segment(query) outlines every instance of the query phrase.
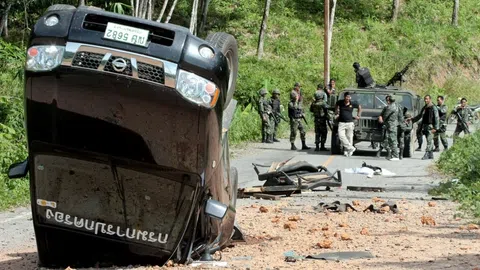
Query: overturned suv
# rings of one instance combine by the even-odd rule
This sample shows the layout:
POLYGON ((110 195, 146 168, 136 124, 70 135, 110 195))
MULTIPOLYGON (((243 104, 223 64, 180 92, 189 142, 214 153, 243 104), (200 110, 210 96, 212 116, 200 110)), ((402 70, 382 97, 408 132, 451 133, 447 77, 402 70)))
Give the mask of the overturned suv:
POLYGON ((87 7, 54 5, 39 19, 32 30, 25 68, 25 118, 28 142, 28 160, 11 165, 9 178, 18 178, 29 174, 33 220, 40 264, 44 266, 75 266, 143 264, 163 264, 170 259, 180 263, 188 263, 195 259, 211 260, 211 254, 225 246, 240 233, 235 225, 237 170, 229 165, 228 131, 236 104, 233 98, 238 66, 237 41, 227 33, 212 33, 204 40, 191 35, 188 29, 175 25, 158 23, 87 7))

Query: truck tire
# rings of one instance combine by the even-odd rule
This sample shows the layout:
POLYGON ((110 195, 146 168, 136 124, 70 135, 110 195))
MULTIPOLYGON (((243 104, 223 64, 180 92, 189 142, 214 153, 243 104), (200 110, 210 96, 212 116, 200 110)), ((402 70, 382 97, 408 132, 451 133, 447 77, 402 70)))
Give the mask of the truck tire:
POLYGON ((53 6, 48 7, 46 11, 48 12, 48 11, 65 10, 72 10, 76 9, 76 7, 71 5, 61 4, 54 4, 56 5, 51 5, 53 6))
POLYGON ((332 131, 331 142, 331 154, 337 155, 342 154, 342 152, 340 140, 338 134, 338 128, 334 129, 333 133, 332 131))
POLYGON ((408 144, 405 144, 403 155, 404 157, 409 158, 413 157, 415 149, 415 144, 416 128, 412 129, 410 136, 410 140, 408 144))
POLYGON ((232 35, 222 32, 216 32, 208 35, 205 40, 210 43, 215 47, 220 50, 227 59, 229 70, 229 76, 227 93, 224 102, 223 109, 227 108, 230 102, 233 97, 236 86, 236 82, 238 73, 238 45, 236 39, 232 35))

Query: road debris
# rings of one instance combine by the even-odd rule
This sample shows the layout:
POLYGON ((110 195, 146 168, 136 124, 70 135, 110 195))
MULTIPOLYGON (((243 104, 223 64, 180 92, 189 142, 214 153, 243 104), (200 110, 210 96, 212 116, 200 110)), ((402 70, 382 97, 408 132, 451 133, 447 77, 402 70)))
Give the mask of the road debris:
POLYGON ((428 216, 423 216, 422 215, 421 220, 422 225, 429 225, 436 226, 436 221, 432 218, 434 217, 428 216))
POLYGON ((349 212, 353 211, 357 212, 359 210, 357 210, 351 205, 347 203, 342 203, 339 201, 335 201, 329 204, 322 202, 319 203, 318 206, 314 207, 315 210, 319 211, 323 211, 327 210, 333 212, 349 212))
POLYGON ((330 240, 325 239, 320 242, 316 244, 317 247, 325 249, 329 249, 333 247, 332 246, 333 242, 330 240))
POLYGON ((374 258, 374 256, 370 253, 372 252, 360 251, 354 251, 352 252, 338 252, 324 253, 316 255, 309 255, 305 258, 310 259, 333 260, 336 261, 353 259, 357 259, 374 258))
POLYGON ((431 202, 433 201, 429 202, 428 201, 428 206, 431 207, 435 207, 436 206, 436 202, 431 202))
POLYGON ((262 205, 259 209, 260 212, 263 213, 267 213, 269 211, 267 207, 263 206, 262 205))

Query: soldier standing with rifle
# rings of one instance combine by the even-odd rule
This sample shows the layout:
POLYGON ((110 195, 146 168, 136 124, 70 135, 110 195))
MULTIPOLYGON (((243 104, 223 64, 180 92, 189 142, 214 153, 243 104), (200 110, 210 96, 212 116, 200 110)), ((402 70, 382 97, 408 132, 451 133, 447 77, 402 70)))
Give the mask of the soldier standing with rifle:
POLYGON ((417 116, 408 118, 407 117, 406 121, 411 121, 414 123, 422 119, 422 130, 424 135, 426 136, 427 144, 425 155, 422 158, 422 160, 430 159, 434 159, 433 152, 433 135, 439 128, 439 116, 437 106, 435 106, 431 100, 431 96, 427 94, 424 98, 425 105, 417 116))
POLYGON ((398 146, 397 139, 398 141, 397 135, 398 115, 399 111, 394 99, 389 95, 386 96, 386 101, 388 105, 384 107, 378 120, 380 124, 384 124, 385 133, 385 138, 384 143, 387 147, 387 155, 386 159, 392 161, 399 160, 398 155, 398 146))
POLYGON ((404 149, 405 143, 405 135, 406 125, 404 119, 404 114, 406 113, 407 109, 407 108, 399 104, 397 104, 398 111, 397 126, 397 137, 399 152, 399 159, 402 160, 403 158, 404 149))
POLYGON ((453 136, 454 144, 456 139, 457 139, 461 132, 465 132, 463 133, 468 134, 470 133, 469 128, 470 123, 474 116, 470 108, 467 107, 467 101, 466 97, 461 99, 461 104, 456 110, 452 111, 452 114, 455 114, 457 118, 457 124, 453 136))
POLYGON ((292 91, 290 95, 290 101, 288 105, 288 113, 290 120, 290 134, 291 150, 297 150, 295 145, 295 141, 297 133, 297 128, 300 132, 300 136, 302 143, 302 150, 306 150, 310 149, 305 142, 306 138, 306 133, 301 121, 303 119, 305 120, 302 107, 299 101, 299 96, 296 91, 292 91))
POLYGON ((260 97, 258 105, 259 110, 258 110, 261 117, 262 125, 262 143, 273 143, 272 139, 273 135, 273 128, 274 122, 272 108, 269 101, 265 97, 267 93, 266 89, 262 88, 260 91, 260 97))
POLYGON ((310 108, 310 112, 312 112, 315 118, 315 142, 316 146, 315 151, 329 151, 325 148, 325 144, 327 137, 328 130, 327 125, 329 119, 328 112, 329 107, 326 103, 326 94, 322 91, 317 91, 314 95, 315 101, 311 104, 310 108), (318 147, 321 142, 321 148, 318 147))
POLYGON ((439 146, 439 136, 445 151, 447 148, 448 150, 448 143, 446 137, 446 133, 447 125, 446 121, 448 109, 447 105, 444 104, 444 97, 442 96, 438 96, 437 99, 437 105, 439 114, 440 128, 434 135, 434 139, 433 137, 435 147, 434 152, 438 152, 440 151, 439 146))
POLYGON ((273 142, 279 142, 279 141, 276 136, 277 136, 277 132, 279 124, 282 119, 285 121, 287 120, 283 118, 283 117, 281 113, 281 103, 279 98, 280 92, 278 89, 274 89, 272 93, 272 98, 271 96, 270 105, 271 103, 274 118, 273 137, 273 142))

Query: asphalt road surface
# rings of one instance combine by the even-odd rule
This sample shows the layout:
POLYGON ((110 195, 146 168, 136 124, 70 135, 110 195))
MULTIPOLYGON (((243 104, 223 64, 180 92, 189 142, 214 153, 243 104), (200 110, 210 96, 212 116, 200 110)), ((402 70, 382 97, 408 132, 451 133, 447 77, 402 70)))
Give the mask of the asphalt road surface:
MULTIPOLYGON (((420 160, 425 152, 416 152, 412 158, 406 158, 400 161, 388 161, 383 157, 379 159, 375 157, 375 150, 370 149, 368 143, 357 144, 358 150, 350 157, 345 157, 341 155, 330 155, 330 152, 314 152, 313 134, 308 134, 307 143, 313 149, 292 151, 288 139, 282 139, 280 143, 269 144, 255 143, 249 144, 242 149, 234 149, 232 165, 238 168, 239 176, 239 187, 248 187, 262 185, 253 169, 252 162, 266 164, 286 160, 293 157, 292 161, 304 160, 314 165, 324 165, 332 172, 338 170, 342 171, 343 184, 342 188, 334 188, 329 192, 329 197, 344 198, 349 200, 357 198, 370 198, 376 195, 371 192, 347 191, 346 187, 351 185, 356 186, 382 187, 387 189, 380 196, 389 199, 400 199, 404 198, 413 200, 430 199, 427 193, 429 189, 437 184, 441 179, 432 176, 431 171, 432 160, 420 160), (396 174, 392 176, 375 176, 369 179, 364 175, 350 174, 343 172, 347 168, 361 167, 362 162, 380 167, 396 174)), ((35 240, 29 207, 24 207, 9 211, 0 214, 0 254, 7 254, 21 250, 35 248, 35 240)), ((449 125, 448 134, 452 134, 454 127, 449 125)), ((297 138, 297 148, 300 148, 300 139, 297 138)), ((434 153, 436 160, 440 153, 434 153)), ((449 139, 450 146, 453 140, 449 139)), ((243 200, 239 200, 240 206, 243 200)))

